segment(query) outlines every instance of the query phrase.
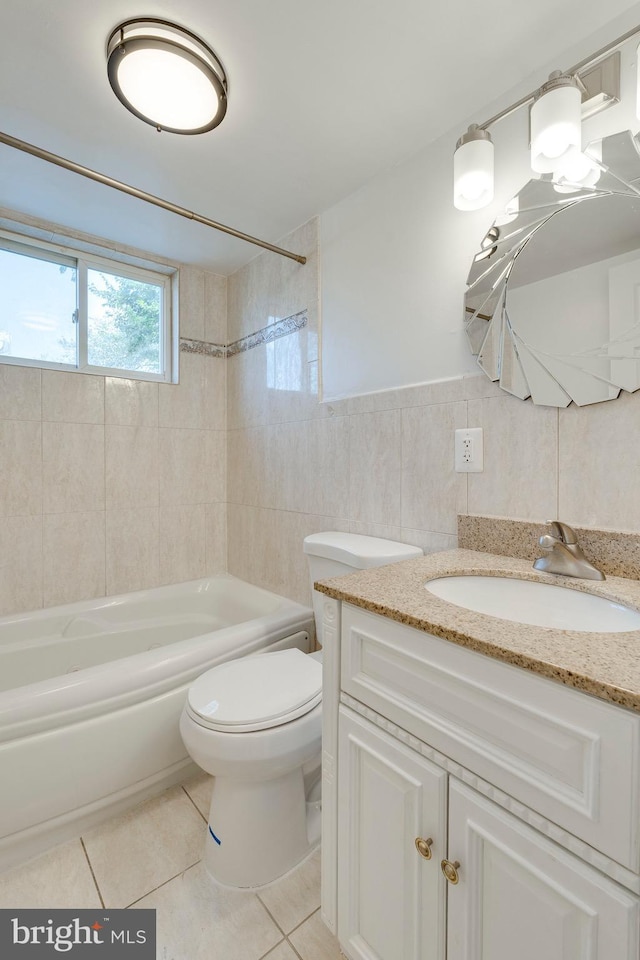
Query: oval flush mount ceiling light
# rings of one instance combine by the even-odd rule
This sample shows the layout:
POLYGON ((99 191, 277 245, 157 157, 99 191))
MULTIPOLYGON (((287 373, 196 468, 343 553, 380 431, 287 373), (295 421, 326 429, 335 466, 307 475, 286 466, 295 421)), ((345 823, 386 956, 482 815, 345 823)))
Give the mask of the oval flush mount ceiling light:
POLYGON ((193 33, 171 22, 154 18, 139 18, 125 21, 113 30, 107 42, 107 65, 109 81, 117 97, 131 113, 159 130, 183 134, 199 134, 213 129, 221 123, 226 113, 228 82, 223 66, 211 48, 193 33))

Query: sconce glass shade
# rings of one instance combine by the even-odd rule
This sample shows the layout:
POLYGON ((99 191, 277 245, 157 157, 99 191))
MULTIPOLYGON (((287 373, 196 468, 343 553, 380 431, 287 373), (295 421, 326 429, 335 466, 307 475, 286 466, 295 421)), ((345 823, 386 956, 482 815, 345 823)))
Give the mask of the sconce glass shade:
POLYGON ((602 159, 602 141, 597 141, 589 145, 588 151, 582 152, 576 148, 570 148, 560 160, 554 173, 554 189, 560 193, 567 193, 576 192, 585 187, 594 187, 600 178, 602 171, 600 164, 602 159))
POLYGON ((572 148, 581 149, 581 93, 576 80, 571 77, 552 74, 549 81, 541 87, 541 93, 532 105, 530 113, 531 135, 531 166, 535 173, 553 173, 564 154, 572 148))
POLYGON ((184 134, 206 133, 220 124, 226 114, 228 84, 224 68, 211 48, 193 33, 175 24, 160 19, 146 18, 125 21, 112 32, 107 43, 107 65, 109 81, 117 97, 131 113, 160 130, 184 134))
POLYGON ((493 200, 494 190, 494 147, 489 133, 473 124, 458 141, 454 155, 454 204, 457 209, 468 211, 479 209, 487 205, 493 200))

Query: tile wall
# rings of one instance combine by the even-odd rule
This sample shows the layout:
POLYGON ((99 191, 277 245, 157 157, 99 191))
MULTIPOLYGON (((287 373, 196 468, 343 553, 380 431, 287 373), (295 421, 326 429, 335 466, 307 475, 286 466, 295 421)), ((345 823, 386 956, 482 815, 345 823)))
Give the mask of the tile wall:
MULTIPOLYGON (((197 578, 226 568, 226 364, 225 359, 180 353, 180 384, 161 384, 0 364, 0 615, 197 578)), ((226 343, 226 279, 187 266, 180 271, 180 334, 186 338, 226 343)))
POLYGON ((456 546, 457 514, 475 514, 541 521, 558 516, 574 525, 640 532, 640 446, 632 442, 640 426, 640 393, 588 408, 546 409, 507 396, 481 375, 372 394, 330 404, 319 404, 319 267, 317 222, 313 220, 283 240, 284 245, 309 256, 305 266, 265 252, 228 279, 189 267, 181 268, 180 295, 181 336, 195 352, 181 352, 180 385, 169 385, 0 365, 0 615, 199 577, 224 570, 302 602, 310 602, 302 540, 309 533, 331 528, 398 539, 432 551, 456 546), (466 476, 453 472, 453 430, 467 425, 484 428, 485 472, 466 476), (234 343, 295 316, 294 331, 271 341, 267 335, 225 357, 226 348, 207 356, 207 345, 234 343))
POLYGON ((640 428, 640 393, 588 408, 549 409, 510 397, 481 375, 378 393, 330 404, 318 404, 318 240, 314 221, 283 240, 285 247, 308 254, 309 262, 303 268, 265 253, 228 279, 229 335, 233 339, 306 307, 309 312, 309 326, 272 344, 263 344, 228 360, 228 571, 302 602, 310 601, 301 540, 310 532, 335 529, 399 539, 431 551, 456 547, 457 514, 468 513, 543 521, 554 516, 580 526, 640 531, 640 446, 630 442, 640 428), (464 426, 484 428, 485 471, 479 474, 456 474, 453 469, 453 430, 464 426))

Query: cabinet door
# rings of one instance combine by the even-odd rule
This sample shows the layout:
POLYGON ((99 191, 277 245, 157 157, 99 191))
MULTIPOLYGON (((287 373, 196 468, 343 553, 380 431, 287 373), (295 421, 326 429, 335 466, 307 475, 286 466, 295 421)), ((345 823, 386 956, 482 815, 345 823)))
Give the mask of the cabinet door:
POLYGON ((449 860, 460 862, 458 884, 448 884, 448 960, 582 960, 637 960, 639 945, 638 899, 618 885, 472 790, 451 777, 449 793, 449 860))
POLYGON ((443 960, 445 948, 445 909, 446 883, 440 869, 440 861, 444 855, 446 834, 446 773, 368 722, 341 706, 339 729, 338 864, 338 934, 342 950, 353 960, 443 960), (432 854, 430 860, 421 856, 416 847, 416 837, 433 843, 421 849, 432 854))

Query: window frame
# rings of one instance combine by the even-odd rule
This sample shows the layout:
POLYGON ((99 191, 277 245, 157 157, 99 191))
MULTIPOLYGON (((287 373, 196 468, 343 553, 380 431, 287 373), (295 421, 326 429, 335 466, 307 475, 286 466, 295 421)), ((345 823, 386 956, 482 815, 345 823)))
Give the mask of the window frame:
POLYGON ((53 263, 69 260, 76 270, 76 321, 77 326, 76 363, 70 364, 52 361, 0 355, 0 362, 12 365, 165 383, 175 382, 177 377, 176 347, 177 329, 176 305, 178 269, 158 264, 156 271, 131 256, 124 260, 111 258, 69 246, 44 240, 0 228, 0 249, 20 254, 20 250, 11 247, 29 247, 44 254, 40 259, 53 263), (91 269, 126 279, 136 280, 161 287, 161 325, 160 350, 161 372, 139 371, 118 367, 105 367, 89 364, 88 359, 88 272, 91 269))

